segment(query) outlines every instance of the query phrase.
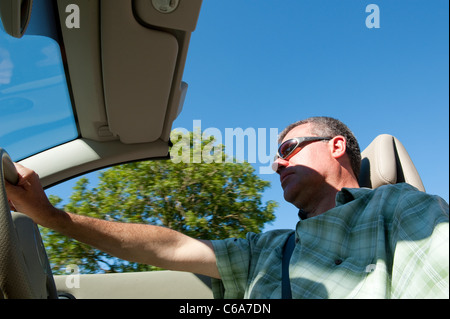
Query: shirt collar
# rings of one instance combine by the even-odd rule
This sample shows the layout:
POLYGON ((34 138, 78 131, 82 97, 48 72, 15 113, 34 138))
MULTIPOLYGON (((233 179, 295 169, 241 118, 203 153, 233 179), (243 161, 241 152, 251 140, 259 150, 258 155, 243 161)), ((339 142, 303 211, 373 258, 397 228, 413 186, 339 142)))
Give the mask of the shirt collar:
MULTIPOLYGON (((343 188, 338 192, 336 196, 336 207, 346 204, 352 201, 365 195, 369 192, 373 190, 372 189, 366 188, 343 188)), ((298 213, 299 220, 303 220, 307 219, 307 215, 305 211, 301 209, 300 209, 298 213)))
POLYGON ((342 205, 349 203, 349 202, 364 196, 368 193, 372 191, 372 189, 366 188, 343 188, 338 192, 336 196, 336 207, 342 205))

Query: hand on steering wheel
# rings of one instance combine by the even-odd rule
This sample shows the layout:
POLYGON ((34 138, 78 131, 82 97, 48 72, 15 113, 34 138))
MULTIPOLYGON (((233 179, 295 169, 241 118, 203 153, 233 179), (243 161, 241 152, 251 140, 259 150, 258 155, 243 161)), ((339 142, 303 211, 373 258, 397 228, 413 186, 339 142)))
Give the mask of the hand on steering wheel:
POLYGON ((57 294, 47 256, 43 247, 42 241, 37 227, 32 220, 22 214, 14 213, 14 219, 11 213, 5 189, 5 179, 12 184, 17 184, 20 179, 14 164, 6 151, 0 148, 0 298, 57 298, 57 294), (15 231, 18 226, 23 231, 15 231))

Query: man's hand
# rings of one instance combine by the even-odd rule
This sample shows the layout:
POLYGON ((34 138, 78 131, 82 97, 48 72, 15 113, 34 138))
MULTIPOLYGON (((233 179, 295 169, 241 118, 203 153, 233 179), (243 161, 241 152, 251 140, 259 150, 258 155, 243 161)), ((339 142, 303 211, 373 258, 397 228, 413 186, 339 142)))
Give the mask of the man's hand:
POLYGON ((47 197, 40 182, 39 176, 34 171, 19 164, 15 163, 15 166, 19 175, 19 180, 17 185, 13 185, 6 181, 5 184, 7 195, 11 208, 16 211, 26 214, 35 222, 41 225, 46 226, 48 220, 56 209, 52 206, 47 197))

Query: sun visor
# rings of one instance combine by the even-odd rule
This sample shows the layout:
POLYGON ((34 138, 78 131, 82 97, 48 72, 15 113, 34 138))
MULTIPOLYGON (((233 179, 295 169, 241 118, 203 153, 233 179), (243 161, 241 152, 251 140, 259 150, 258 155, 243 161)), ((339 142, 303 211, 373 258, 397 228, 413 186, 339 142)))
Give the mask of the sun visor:
POLYGON ((134 0, 134 6, 136 15, 145 23, 150 25, 159 27, 192 32, 195 30, 202 3, 202 0, 134 0))
POLYGON ((131 1, 116 1, 113 6, 107 1, 101 1, 101 48, 105 104, 110 132, 117 136, 124 143, 143 143, 155 141, 161 136, 165 120, 178 54, 178 41, 172 34, 147 28, 138 23, 134 17, 131 1))
POLYGON ((10 35, 17 38, 21 38, 24 34, 26 30, 29 23, 32 7, 32 0, 0 0, 0 15, 1 21, 6 32, 10 35))
POLYGON ((123 0, 117 1, 77 0, 79 21, 76 28, 67 27, 67 20, 73 15, 66 10, 73 5, 71 0, 57 0, 69 79, 71 86, 74 106, 81 137, 97 141, 119 140, 125 144, 146 143, 161 140, 168 143, 173 122, 181 110, 188 85, 182 81, 191 33, 197 22, 201 4, 201 0, 123 0))

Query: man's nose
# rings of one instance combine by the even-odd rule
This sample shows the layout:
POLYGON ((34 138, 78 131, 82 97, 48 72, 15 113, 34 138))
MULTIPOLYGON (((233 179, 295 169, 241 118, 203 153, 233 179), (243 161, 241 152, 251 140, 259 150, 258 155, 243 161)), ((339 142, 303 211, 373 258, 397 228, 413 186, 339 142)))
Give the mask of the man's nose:
POLYGON ((282 169, 283 169, 289 165, 289 161, 283 159, 279 157, 277 157, 272 164, 272 168, 276 173, 280 174, 282 169))

